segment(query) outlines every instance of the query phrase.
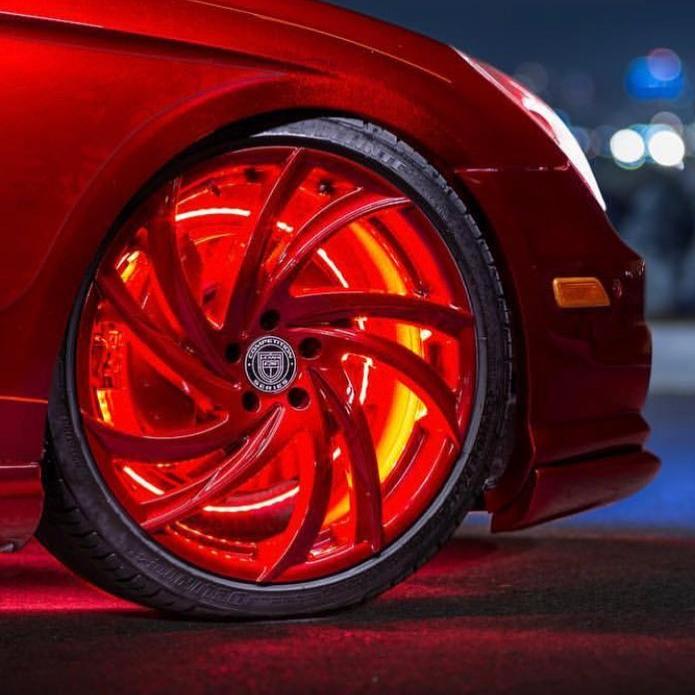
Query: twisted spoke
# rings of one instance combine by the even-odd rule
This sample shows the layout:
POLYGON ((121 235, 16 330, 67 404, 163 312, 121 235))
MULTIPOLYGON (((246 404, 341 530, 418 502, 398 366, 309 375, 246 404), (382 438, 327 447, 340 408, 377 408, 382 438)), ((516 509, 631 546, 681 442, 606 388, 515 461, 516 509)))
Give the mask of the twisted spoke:
POLYGON ((314 456, 309 461, 305 460, 300 469, 299 492, 289 524, 284 536, 289 539, 282 554, 259 575, 258 583, 273 581, 294 565, 305 561, 319 534, 328 509, 332 487, 332 461, 325 436, 315 434, 313 445, 314 456))
POLYGON ((259 214, 241 265, 227 311, 224 326, 228 333, 232 326, 246 326, 246 320, 254 300, 253 293, 259 289, 259 270, 267 253, 267 248, 274 229, 274 223, 280 213, 290 201, 306 173, 306 157, 305 150, 298 148, 293 150, 287 159, 283 169, 268 196, 259 214))
POLYGON ((348 450, 352 474, 351 498, 356 518, 356 543, 367 541, 375 553, 383 546, 382 508, 381 485, 377 459, 370 428, 366 416, 352 385, 343 371, 338 374, 326 374, 312 368, 311 375, 328 410, 332 412, 342 430, 348 450))
POLYGON ((270 281, 273 294, 287 289, 295 273, 314 252, 334 234, 365 217, 390 209, 399 209, 413 204, 407 197, 386 197, 382 194, 369 192, 359 188, 339 198, 318 212, 299 229, 295 238, 285 250, 278 262, 278 270, 270 281))
POLYGON ((456 307, 441 305, 422 299, 378 292, 343 291, 345 292, 329 292, 297 297, 287 304, 285 314, 289 323, 296 326, 333 322, 345 319, 353 319, 360 316, 389 318, 408 323, 431 327, 456 337, 464 328, 472 325, 473 319, 470 314, 456 307))
POLYGON ((183 380, 220 405, 228 401, 231 396, 237 393, 238 387, 214 375, 197 359, 174 340, 153 326, 141 307, 127 290, 117 271, 105 268, 98 273, 95 282, 103 297, 109 301, 122 320, 129 328, 134 338, 158 360, 163 360, 168 368, 180 376, 183 380))
POLYGON ((213 330, 202 309, 192 293, 183 268, 181 256, 176 239, 176 205, 180 184, 178 180, 170 185, 161 199, 159 208, 147 233, 148 253, 157 282, 166 301, 193 347, 205 362, 220 375, 228 374, 228 367, 222 356, 222 352, 217 348, 213 330))
POLYGON ((153 437, 141 434, 134 434, 121 431, 103 423, 90 415, 83 414, 83 419, 86 426, 110 453, 115 457, 145 462, 169 462, 182 461, 200 457, 220 449, 225 449, 236 440, 237 425, 228 415, 223 421, 208 428, 185 434, 153 437))
POLYGON ((272 410, 250 431, 242 436, 245 440, 241 447, 231 455, 224 458, 218 466, 206 476, 194 482, 141 504, 148 517, 143 523, 143 527, 150 531, 155 531, 175 521, 187 518, 211 502, 227 494, 251 478, 276 456, 284 443, 277 436, 285 413, 284 409, 278 406, 272 410))
POLYGON ((302 334, 316 337, 328 345, 332 345, 337 352, 344 354, 354 354, 372 358, 386 365, 398 373, 401 380, 426 404, 440 413, 445 424, 447 433, 455 444, 460 445, 460 430, 458 418, 456 397, 444 380, 433 367, 410 350, 390 340, 356 330, 327 327, 301 329, 302 334))

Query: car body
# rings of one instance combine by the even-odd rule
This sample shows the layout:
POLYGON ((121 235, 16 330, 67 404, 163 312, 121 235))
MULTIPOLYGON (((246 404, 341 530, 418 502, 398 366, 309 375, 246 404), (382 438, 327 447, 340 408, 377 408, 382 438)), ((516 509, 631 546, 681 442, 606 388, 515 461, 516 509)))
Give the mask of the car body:
POLYGON ((609 502, 641 489, 656 473, 659 461, 644 448, 649 430, 641 414, 648 388, 651 357, 650 335, 643 316, 644 263, 617 236, 595 195, 515 85, 503 75, 433 40, 312 0, 154 0, 150 2, 76 3, 65 0, 5 0, 0 11, 0 51, 5 100, 0 116, 2 238, 4 250, 0 270, 0 547, 17 550, 32 536, 41 512, 40 470, 53 369, 82 279, 114 221, 160 169, 211 134, 237 128, 287 122, 299 117, 326 114, 360 118, 387 128, 421 152, 465 201, 490 236, 510 304, 515 347, 516 404, 513 452, 478 504, 492 515, 493 531, 512 531, 609 502), (574 278, 597 278, 608 299, 583 308, 559 307, 553 283, 574 278))

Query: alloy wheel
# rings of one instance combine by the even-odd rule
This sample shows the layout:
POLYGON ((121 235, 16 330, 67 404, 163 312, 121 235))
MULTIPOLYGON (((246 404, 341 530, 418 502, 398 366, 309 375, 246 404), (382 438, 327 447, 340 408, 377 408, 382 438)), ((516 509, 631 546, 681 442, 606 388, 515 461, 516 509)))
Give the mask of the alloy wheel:
POLYGON ((421 518, 453 470, 469 427, 477 380, 475 322, 464 279, 444 239, 415 200, 377 172, 342 155, 305 146, 256 146, 219 156, 191 168, 151 195, 113 239, 97 268, 81 315, 77 359, 77 390, 84 428, 94 461, 110 491, 141 528, 168 551, 203 570, 232 579, 261 584, 315 580, 355 566, 382 551, 421 518))

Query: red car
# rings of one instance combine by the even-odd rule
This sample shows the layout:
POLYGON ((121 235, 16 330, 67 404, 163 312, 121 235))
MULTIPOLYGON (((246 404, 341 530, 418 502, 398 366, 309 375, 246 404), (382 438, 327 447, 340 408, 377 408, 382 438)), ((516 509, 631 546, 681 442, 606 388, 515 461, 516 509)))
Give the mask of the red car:
POLYGON ((72 569, 111 592, 156 608, 196 616, 276 616, 308 614, 355 604, 400 581, 437 551, 471 509, 489 512, 494 532, 520 529, 618 499, 641 488, 657 473, 658 460, 643 448, 649 431, 641 415, 650 373, 650 336, 642 316, 644 263, 615 235, 589 164, 564 124, 549 107, 510 78, 446 45, 313 0, 122 0, 117 3, 76 3, 72 0, 6 0, 0 13, 0 62, 4 87, 0 123, 2 246, 0 281, 0 548, 17 551, 38 530, 39 539, 72 569))

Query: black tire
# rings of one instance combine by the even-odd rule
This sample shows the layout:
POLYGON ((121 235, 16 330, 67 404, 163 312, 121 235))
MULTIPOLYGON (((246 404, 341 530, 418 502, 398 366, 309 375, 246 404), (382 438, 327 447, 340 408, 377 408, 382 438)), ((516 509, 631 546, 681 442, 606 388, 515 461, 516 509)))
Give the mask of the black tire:
POLYGON ((153 541, 129 518, 108 491, 89 452, 75 407, 74 374, 76 333, 83 302, 91 277, 90 273, 75 304, 62 353, 57 363, 49 412, 47 448, 43 472, 46 495, 45 511, 38 535, 46 547, 73 570, 109 592, 156 609, 199 617, 295 616, 318 613, 356 604, 376 595, 404 579, 427 560, 446 542, 480 495, 487 480, 506 454, 503 446, 510 429, 512 366, 510 320, 499 273, 484 235, 460 199, 444 178, 407 144, 377 126, 355 120, 323 118, 296 123, 264 132, 253 141, 298 141, 339 152, 379 170, 420 203, 451 249, 465 277, 477 320, 479 359, 479 381, 473 421, 461 456, 443 489, 417 524, 376 557, 335 576, 302 584, 261 586, 236 582, 199 570, 177 558, 153 541))

